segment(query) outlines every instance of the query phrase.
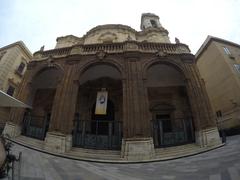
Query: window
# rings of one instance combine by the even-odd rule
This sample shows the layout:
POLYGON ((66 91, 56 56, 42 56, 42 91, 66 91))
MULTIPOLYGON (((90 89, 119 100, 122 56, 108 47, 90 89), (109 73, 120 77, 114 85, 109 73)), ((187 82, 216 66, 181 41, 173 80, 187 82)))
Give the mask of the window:
POLYGON ((9 87, 7 91, 7 93, 8 95, 13 96, 15 89, 13 86, 9 85, 9 87))
POLYGON ((17 70, 18 73, 22 74, 25 67, 25 65, 22 61, 17 70))
POLYGON ((237 72, 240 73, 240 64, 234 64, 234 66, 237 72))
POLYGON ((0 52, 0 62, 2 58, 6 52, 7 51, 2 51, 4 52, 0 52))
POLYGON ((157 24, 156 21, 152 20, 150 20, 152 27, 157 28, 157 24))
POLYGON ((224 50, 227 55, 231 55, 231 54, 230 50, 226 47, 223 47, 224 50))

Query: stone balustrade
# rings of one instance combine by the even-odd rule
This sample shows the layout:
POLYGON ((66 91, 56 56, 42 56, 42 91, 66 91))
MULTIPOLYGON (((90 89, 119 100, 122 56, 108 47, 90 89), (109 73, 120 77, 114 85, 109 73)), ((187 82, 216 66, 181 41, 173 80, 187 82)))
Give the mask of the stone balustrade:
POLYGON ((35 59, 48 57, 51 56, 58 57, 65 56, 73 54, 81 54, 83 55, 94 54, 98 52, 103 51, 107 53, 121 53, 127 51, 148 52, 154 53, 155 52, 163 52, 169 54, 173 54, 190 53, 190 51, 187 45, 183 44, 158 43, 142 42, 131 41, 127 41, 127 42, 120 43, 98 44, 76 45, 76 46, 54 49, 46 51, 38 51, 34 53, 34 57, 35 59))

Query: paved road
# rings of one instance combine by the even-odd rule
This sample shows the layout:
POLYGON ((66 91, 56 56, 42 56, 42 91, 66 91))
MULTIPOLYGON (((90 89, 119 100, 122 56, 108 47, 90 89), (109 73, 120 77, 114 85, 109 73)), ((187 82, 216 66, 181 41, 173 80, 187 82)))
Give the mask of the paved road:
POLYGON ((226 146, 216 149, 212 151, 197 155, 180 159, 161 162, 138 164, 111 164, 97 163, 78 161, 57 157, 32 150, 18 145, 14 145, 13 152, 16 154, 22 150, 23 155, 22 168, 21 170, 22 180, 240 180, 240 135, 236 136, 228 137, 226 146))

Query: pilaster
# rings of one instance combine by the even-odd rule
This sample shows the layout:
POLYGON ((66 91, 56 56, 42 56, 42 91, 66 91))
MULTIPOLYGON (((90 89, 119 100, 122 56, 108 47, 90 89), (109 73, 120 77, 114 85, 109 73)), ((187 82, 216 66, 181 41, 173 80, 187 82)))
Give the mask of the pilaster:
POLYGON ((213 112, 209 103, 208 95, 207 95, 204 84, 200 78, 200 76, 197 72, 197 70, 195 64, 189 64, 185 67, 191 76, 187 81, 187 88, 189 96, 190 103, 192 108, 195 126, 197 131, 203 129, 209 128, 212 127, 216 127, 216 123, 213 114, 213 112))
POLYGON ((70 150, 72 146, 72 135, 66 135, 62 133, 58 132, 48 132, 45 139, 45 147, 44 145, 45 150, 52 152, 59 153, 64 153, 70 150))
POLYGON ((150 137, 150 115, 148 109, 148 100, 146 88, 144 87, 144 83, 141 72, 142 72, 140 63, 138 57, 134 57, 132 53, 131 54, 130 58, 129 56, 125 57, 126 80, 125 78, 123 81, 123 125, 124 125, 123 129, 124 133, 123 134, 125 138, 142 137, 150 137))
POLYGON ((65 134, 69 134, 71 133, 73 124, 72 124, 74 117, 76 101, 77 99, 78 83, 74 82, 73 78, 74 76, 75 70, 76 68, 71 65, 68 65, 61 83, 58 84, 56 91, 53 104, 51 118, 50 123, 49 132, 60 132, 65 134))
POLYGON ((196 143, 202 147, 209 147, 218 145, 222 143, 221 141, 217 127, 212 127, 214 128, 208 128, 200 130, 195 132, 196 142, 196 143))

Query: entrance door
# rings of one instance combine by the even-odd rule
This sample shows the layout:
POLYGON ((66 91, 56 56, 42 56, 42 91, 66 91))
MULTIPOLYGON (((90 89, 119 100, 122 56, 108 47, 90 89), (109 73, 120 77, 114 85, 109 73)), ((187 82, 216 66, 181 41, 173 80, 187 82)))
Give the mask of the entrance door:
POLYGON ((153 120, 154 126, 154 135, 153 133, 155 143, 153 144, 158 147, 164 145, 165 140, 164 137, 165 134, 173 132, 172 131, 172 125, 170 115, 170 113, 156 113, 154 116, 154 122, 153 120))
POLYGON ((91 129, 93 134, 100 135, 109 135, 109 133, 113 134, 114 129, 112 128, 111 132, 109 132, 110 128, 109 126, 111 125, 114 120, 114 107, 113 103, 109 100, 108 99, 107 106, 107 111, 106 115, 96 115, 95 112, 95 108, 96 104, 93 105, 92 110, 92 124, 91 129))
POLYGON ((162 123, 160 123, 162 127, 161 128, 163 133, 167 133, 172 132, 172 126, 171 121, 170 114, 157 114, 156 116, 156 120, 160 121, 162 123))

